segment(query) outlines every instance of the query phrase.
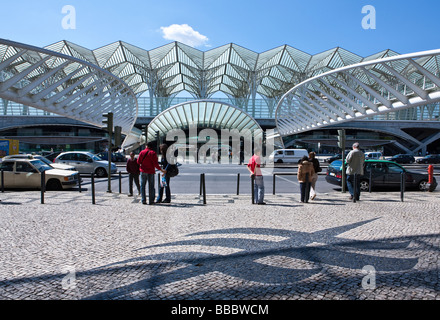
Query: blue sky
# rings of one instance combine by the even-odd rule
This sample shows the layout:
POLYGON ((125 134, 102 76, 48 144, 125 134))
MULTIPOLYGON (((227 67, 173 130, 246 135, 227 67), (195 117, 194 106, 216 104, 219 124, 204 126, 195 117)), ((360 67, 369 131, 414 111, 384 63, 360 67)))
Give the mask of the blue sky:
POLYGON ((35 1, 24 0, 20 1, 1 1, 2 16, 0 23, 0 37, 41 47, 63 40, 67 40, 90 49, 94 49, 121 40, 147 50, 156 48, 176 40, 187 43, 203 52, 232 42, 259 53, 286 44, 311 54, 316 54, 339 46, 361 56, 367 56, 386 49, 391 49, 401 54, 440 48, 440 25, 437 20, 440 10, 440 0, 420 0, 416 1, 398 0, 310 0, 306 1, 288 0, 245 0, 172 0, 140 1, 130 0, 116 1, 86 0, 45 0, 35 1), (376 29, 362 29, 362 21, 367 15, 362 13, 362 8, 368 4, 376 9, 376 29), (68 15, 61 12, 65 5, 74 6, 76 17, 76 29, 63 29, 62 22, 68 15))

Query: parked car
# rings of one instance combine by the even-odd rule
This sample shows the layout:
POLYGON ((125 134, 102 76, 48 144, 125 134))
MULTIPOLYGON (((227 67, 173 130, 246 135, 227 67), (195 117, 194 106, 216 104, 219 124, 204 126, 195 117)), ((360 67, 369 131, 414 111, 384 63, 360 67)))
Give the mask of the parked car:
POLYGON ((416 160, 417 163, 430 164, 436 164, 440 163, 440 155, 436 155, 432 154, 433 155, 428 155, 422 158, 416 160))
MULTIPOLYGON (((54 161, 54 163, 60 163, 69 165, 74 166, 76 170, 83 174, 88 174, 95 173, 99 177, 104 177, 108 175, 108 161, 104 160, 89 152, 75 151, 70 152, 65 152, 60 154, 54 161)), ((111 162, 111 172, 112 174, 117 172, 117 168, 115 164, 111 162)))
POLYGON ((377 160, 381 159, 383 155, 382 154, 381 152, 366 152, 365 155, 365 159, 368 160, 377 160))
MULTIPOLYGON (((328 163, 332 163, 333 161, 342 159, 342 153, 337 153, 339 154, 334 154, 334 155, 325 159, 324 158, 324 162, 328 163)), ((350 151, 346 151, 345 153, 346 157, 350 151)))
POLYGON ((415 157, 409 154, 399 154, 385 160, 387 160, 402 164, 410 164, 415 163, 415 157))
POLYGON ((21 154, 17 155, 13 155, 4 157, 4 160, 9 159, 37 159, 54 168, 55 169, 68 170, 72 171, 76 171, 74 166, 66 165, 65 164, 53 163, 43 156, 39 155, 25 154, 21 154))
POLYGON ((54 152, 46 154, 43 156, 50 161, 53 162, 58 155, 62 153, 60 152, 54 152))
MULTIPOLYGON (((126 162, 127 160, 126 156, 124 154, 117 152, 113 152, 111 157, 112 157, 111 161, 114 162, 126 162)), ((97 156, 103 160, 108 160, 108 152, 102 152, 95 155, 97 156)))
POLYGON ((41 189, 41 176, 42 172, 45 172, 45 182, 47 190, 60 190, 72 188, 78 184, 78 172, 67 170, 54 169, 40 160, 36 159, 5 159, 0 165, 0 170, 4 170, 4 187, 12 189, 41 189))
MULTIPOLYGON (((387 188, 400 187, 402 171, 406 173, 406 183, 405 185, 407 189, 414 188, 424 191, 428 189, 428 183, 429 179, 428 174, 410 171, 407 170, 398 164, 394 162, 382 160, 365 160, 364 175, 360 177, 361 185, 361 191, 368 191, 370 187, 370 171, 372 171, 372 188, 387 188)), ((331 184, 339 186, 342 186, 342 160, 337 160, 328 166, 327 170, 326 181, 331 184)), ((438 186, 434 176, 434 184, 431 188, 432 192, 438 186)))
POLYGON ((297 164, 299 160, 301 160, 304 156, 308 156, 309 154, 307 150, 303 149, 280 149, 272 152, 272 153, 269 157, 269 162, 272 163, 293 163, 297 164))

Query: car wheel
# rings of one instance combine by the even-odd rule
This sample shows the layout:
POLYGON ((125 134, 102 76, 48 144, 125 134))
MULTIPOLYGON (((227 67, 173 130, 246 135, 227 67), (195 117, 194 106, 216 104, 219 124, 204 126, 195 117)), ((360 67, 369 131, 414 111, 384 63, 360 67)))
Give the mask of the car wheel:
POLYGON ((369 190, 370 185, 368 180, 362 180, 360 183, 360 188, 362 192, 370 191, 369 190))
POLYGON ((46 190, 51 191, 58 191, 62 190, 62 186, 60 182, 60 181, 52 179, 53 180, 49 180, 46 185, 46 190))
POLYGON ((283 160, 280 159, 279 161, 278 159, 276 163, 281 164, 283 163, 283 160))
POLYGON ((428 182, 429 181, 423 180, 421 181, 420 181, 418 185, 418 189, 421 191, 425 191, 429 189, 428 182))
POLYGON ((97 168, 95 172, 96 176, 99 177, 106 177, 107 175, 107 171, 103 168, 97 168))

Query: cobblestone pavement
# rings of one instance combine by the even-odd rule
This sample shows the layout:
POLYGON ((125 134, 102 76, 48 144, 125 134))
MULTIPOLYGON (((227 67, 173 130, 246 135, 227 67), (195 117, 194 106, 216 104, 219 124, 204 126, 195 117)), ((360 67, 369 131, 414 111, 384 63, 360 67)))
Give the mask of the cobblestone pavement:
POLYGON ((407 192, 403 203, 398 192, 363 194, 360 202, 350 203, 347 195, 336 191, 329 194, 322 194, 314 201, 304 204, 298 202, 299 194, 266 195, 267 206, 251 205, 249 196, 208 195, 206 205, 202 204, 198 195, 175 195, 171 204, 150 206, 141 205, 139 197, 130 198, 125 194, 111 193, 98 194, 94 206, 89 192, 48 192, 45 196, 45 204, 40 204, 40 192, 8 192, 0 194, 0 299, 63 299, 74 300, 78 299, 223 300, 257 299, 262 300, 306 299, 319 300, 336 299, 351 300, 440 299, 439 269, 440 265, 440 205, 439 192, 429 193, 407 192))

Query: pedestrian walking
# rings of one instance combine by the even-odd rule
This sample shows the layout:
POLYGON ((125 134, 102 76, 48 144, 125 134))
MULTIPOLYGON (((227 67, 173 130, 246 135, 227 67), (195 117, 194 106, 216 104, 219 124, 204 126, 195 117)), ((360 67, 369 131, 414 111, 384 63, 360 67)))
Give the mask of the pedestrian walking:
POLYGON ((314 152, 310 152, 309 155, 309 162, 312 162, 314 169, 315 172, 312 177, 310 193, 310 200, 312 200, 313 201, 316 197, 317 193, 316 192, 316 185, 318 178, 318 174, 323 171, 322 170, 319 160, 316 157, 316 153, 314 152))
POLYGON ((353 150, 347 155, 346 159, 347 167, 346 171, 347 177, 347 184, 348 190, 350 194, 350 199, 360 200, 360 192, 361 194, 360 185, 360 178, 364 173, 364 169, 365 157, 364 153, 360 149, 360 144, 357 142, 352 145, 353 150))
POLYGON ((133 196, 133 182, 134 182, 136 186, 138 191, 138 195, 142 194, 141 193, 141 189, 139 181, 140 171, 140 167, 138 163, 137 164, 137 159, 134 152, 131 152, 126 164, 126 171, 128 172, 129 176, 129 192, 128 196, 131 197, 133 196))
POLYGON ((251 178, 255 178, 254 185, 254 203, 258 205, 265 205, 264 198, 264 194, 265 190, 264 185, 264 179, 261 170, 261 152, 258 148, 254 152, 254 154, 249 161, 247 167, 251 174, 251 178))
POLYGON ((310 194, 310 190, 311 186, 312 178, 315 172, 312 161, 310 163, 308 156, 304 156, 301 160, 298 166, 297 178, 300 183, 300 199, 301 203, 308 202, 308 198, 310 194))
POLYGON ((154 186, 155 180, 155 170, 157 169, 163 173, 167 172, 159 166, 157 154, 153 149, 153 144, 149 141, 146 148, 139 154, 137 162, 140 166, 141 178, 141 190, 142 204, 146 205, 146 186, 148 182, 148 195, 149 205, 153 205, 155 197, 155 190, 154 186))
MULTIPOLYGON (((170 178, 168 174, 168 173, 162 175, 162 177, 160 186, 157 199, 156 198, 156 203, 170 203, 171 201, 170 178), (165 190, 165 198, 162 202, 162 200, 164 192, 165 190)), ((167 171, 169 164, 167 160, 167 153, 168 147, 165 143, 160 146, 161 160, 158 164, 166 171, 167 171)))

